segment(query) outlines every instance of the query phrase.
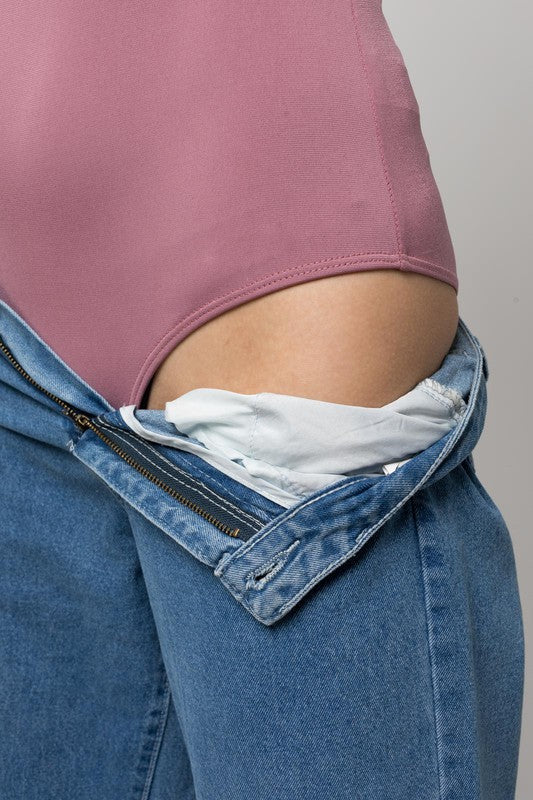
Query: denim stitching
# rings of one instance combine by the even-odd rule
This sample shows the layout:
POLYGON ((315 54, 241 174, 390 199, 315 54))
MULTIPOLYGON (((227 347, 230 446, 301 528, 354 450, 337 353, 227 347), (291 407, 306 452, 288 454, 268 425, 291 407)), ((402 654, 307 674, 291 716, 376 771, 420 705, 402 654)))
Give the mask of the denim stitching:
MULTIPOLYGON (((384 522, 404 502, 410 498, 438 467, 449 451, 466 425, 473 411, 474 401, 478 391, 480 378, 481 364, 478 359, 472 386, 470 402, 460 424, 456 426, 447 444, 441 452, 439 456, 419 482, 404 499, 397 504, 392 511, 383 518, 384 522)), ((262 539, 270 534, 280 525, 289 520, 297 513, 305 507, 312 505, 328 495, 338 492, 358 481, 358 476, 352 480, 317 496, 300 505, 289 514, 276 522, 272 527, 267 529, 257 540, 247 542, 233 560, 236 561, 247 553, 251 548, 256 546, 262 539)), ((476 345, 469 336, 476 350, 476 345)))
POLYGON ((162 742, 168 719, 171 695, 167 679, 165 678, 165 694, 157 732, 153 747, 144 788, 140 800, 149 800, 154 779, 157 762, 161 749, 162 742))
POLYGON ((466 406, 465 400, 457 390, 450 386, 445 385, 434 379, 428 376, 421 383, 422 388, 428 391, 434 391, 441 397, 445 398, 450 401, 456 411, 461 413, 465 410, 466 406))
POLYGON ((433 390, 427 387, 419 387, 421 392, 425 394, 448 411, 452 415, 454 408, 452 401, 445 398, 433 390))
MULTIPOLYGON (((363 546, 374 531, 388 520, 404 503, 408 501, 425 482, 437 468, 453 446, 461 431, 466 425, 473 411, 474 403, 472 402, 467 413, 463 417, 463 425, 459 424, 455 429, 450 439, 428 471, 406 496, 377 523, 366 532, 367 535, 363 538, 365 532, 364 530, 356 540, 356 545, 346 554, 335 561, 305 585, 301 591, 296 594, 293 598, 285 603, 279 610, 280 614, 293 603, 297 602, 298 599, 304 595, 308 588, 310 588, 331 570, 346 560, 363 546)), ((473 384, 472 396, 476 397, 479 386, 480 365, 478 361, 473 384)))
MULTIPOLYGON (((360 549, 377 529, 383 524, 406 502, 412 497, 438 467, 455 443, 462 429, 464 429, 473 411, 475 399, 478 393, 482 363, 478 360, 472 386, 471 395, 472 399, 461 423, 455 429, 447 444, 422 478, 404 498, 380 520, 373 526, 360 534, 357 538, 354 547, 340 557, 315 576, 298 592, 278 609, 278 617, 297 603, 299 599, 305 595, 307 591, 338 566, 346 561, 360 549)), ((254 610, 252 604, 245 599, 244 592, 235 589, 236 594, 247 609, 253 614, 254 610)), ((259 541, 273 531, 284 520, 281 520, 263 534, 257 541, 259 541)), ((232 561, 237 561, 243 553, 238 550, 232 561)), ((257 542, 246 545, 246 551, 253 547, 257 542)), ((321 496, 309 501, 309 505, 319 500, 321 496)), ((342 487, 330 491, 332 492, 339 491, 342 487)), ((219 567, 214 574, 220 574, 219 567)))
MULTIPOLYGON (((237 501, 241 500, 236 494, 222 484, 222 482, 215 476, 211 474, 206 472, 207 471, 197 464, 195 466, 195 471, 202 475, 225 492, 225 494, 231 497, 237 501)), ((104 420, 102 424, 107 424, 107 426, 115 430, 119 430, 123 432, 131 433, 133 429, 131 427, 127 422, 128 430, 126 431, 122 428, 117 427, 112 425, 104 420)), ((158 456, 165 460, 173 467, 179 468, 171 462, 166 459, 162 454, 158 453, 158 456)), ((260 494, 249 487, 246 487, 249 491, 255 494, 260 494)), ((246 502, 256 507, 257 507, 249 498, 246 502)), ((234 506, 238 510, 245 514, 240 507, 234 506)), ((259 508, 258 510, 260 513, 264 513, 268 516, 263 510, 259 508)), ((151 440, 140 437, 146 442, 151 440)), ((100 417, 95 418, 100 422, 100 417)), ((191 480, 197 480, 191 476, 191 480)), ((166 446, 172 447, 172 445, 163 445, 166 446)), ((141 436, 140 434, 136 434, 137 436, 141 436)), ((181 448, 173 448, 178 450, 181 448)), ((232 479, 236 481, 238 479, 232 479)), ((185 473, 188 475, 190 473, 185 473)))
MULTIPOLYGON (((117 438, 121 439, 127 443, 147 461, 151 464, 158 468, 165 474, 174 479, 183 486, 188 486, 184 481, 177 478, 169 472, 165 470, 147 457, 139 450, 128 442, 124 437, 116 433, 117 438)), ((238 520, 242 520, 243 519, 220 503, 217 503, 214 499, 209 497, 198 489, 195 490, 207 500, 220 508, 233 517, 238 520)), ((107 426, 101 423, 103 428, 111 428, 107 426)), ((257 529, 258 532, 262 527, 261 525, 257 529)), ((123 433, 127 433, 126 431, 122 431, 123 433)), ((252 524, 251 527, 255 527, 252 524)))
MULTIPOLYGON (((209 492, 240 514, 244 518, 250 519, 255 523, 262 522, 239 507, 234 505, 224 497, 220 496, 212 489, 201 481, 197 479, 185 470, 181 469, 177 465, 170 461, 152 445, 148 443, 150 441, 143 438, 143 441, 148 449, 152 451, 157 457, 169 465, 170 468, 178 473, 186 476, 191 482, 204 488, 209 492)), ((113 426, 105 421, 99 421, 102 426, 114 431, 118 431, 131 437, 135 441, 137 435, 129 430, 113 426)), ((220 486, 223 486, 215 478, 211 479, 220 486)), ((198 468, 196 469, 205 475, 205 472, 198 468)))
MULTIPOLYGON (((237 512, 256 523, 262 522, 245 511, 229 502, 223 497, 214 492, 210 487, 195 478, 185 470, 180 468, 160 453, 152 446, 148 444, 147 440, 143 439, 148 449, 152 451, 156 456, 167 464, 179 474, 186 476, 192 483, 203 487, 217 498, 228 505, 228 508, 232 508, 237 512)), ((99 421, 102 426, 130 437, 135 441, 136 437, 134 433, 111 425, 103 421, 99 421)), ((158 465, 142 454, 137 448, 133 448, 148 461, 157 467, 158 465)), ((159 469, 172 477, 171 473, 167 472, 161 466, 159 469)), ((175 479, 187 486, 186 481, 182 481, 177 478, 175 479)), ((116 434, 118 438, 123 438, 117 432, 116 434)), ((263 526, 260 524, 258 530, 263 526)))
POLYGON ((429 656, 433 703, 433 714, 435 733, 435 741, 437 768, 438 792, 439 800, 443 799, 443 764, 442 741, 442 734, 439 715, 437 713, 437 709, 439 697, 435 664, 435 654, 434 650, 435 644, 434 633, 434 629, 430 622, 430 613, 431 613, 428 582, 427 565, 422 553, 422 549, 415 505, 411 500, 410 507, 417 540, 422 577, 423 591, 425 611, 426 627, 429 656))
POLYGON ((284 565, 288 559, 289 553, 293 550, 300 544, 300 540, 296 539, 289 547, 279 552, 267 562, 259 567, 257 567, 246 574, 246 588, 254 587, 260 588, 274 577, 284 565), (263 578, 257 579, 262 573, 266 573, 263 578))
POLYGON ((437 403, 444 407, 448 413, 450 418, 456 422, 460 420, 465 410, 464 406, 461 411, 457 411, 457 407, 451 399, 447 399, 434 390, 428 387, 423 388, 419 389, 437 403))

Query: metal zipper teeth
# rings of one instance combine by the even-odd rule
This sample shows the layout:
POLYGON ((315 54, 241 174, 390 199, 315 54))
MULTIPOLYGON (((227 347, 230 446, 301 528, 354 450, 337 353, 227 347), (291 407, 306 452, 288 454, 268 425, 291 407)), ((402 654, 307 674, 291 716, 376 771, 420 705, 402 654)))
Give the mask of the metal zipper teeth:
POLYGON ((15 358, 4 342, 0 338, 0 349, 13 366, 17 369, 20 374, 34 386, 64 408, 66 412, 71 413, 69 414, 76 413, 75 409, 60 398, 39 384, 29 375, 15 358))
POLYGON ((90 420, 85 414, 79 412, 73 407, 38 383, 29 375, 15 358, 4 342, 0 338, 0 349, 9 361, 26 380, 61 406, 67 415, 71 417, 81 429, 90 429, 127 463, 152 482, 188 508, 198 514, 224 533, 234 538, 238 538, 239 528, 231 528, 214 517, 194 502, 185 497, 147 470, 102 432, 97 425, 90 420))
POLYGON ((98 426, 91 421, 86 415, 75 413, 73 416, 78 425, 83 428, 89 428, 105 442, 115 452, 125 461, 130 465, 160 488, 164 490, 184 505, 198 514, 229 536, 237 537, 240 530, 239 528, 233 529, 221 522, 194 502, 185 497, 160 479, 137 462, 118 445, 103 433, 98 426))

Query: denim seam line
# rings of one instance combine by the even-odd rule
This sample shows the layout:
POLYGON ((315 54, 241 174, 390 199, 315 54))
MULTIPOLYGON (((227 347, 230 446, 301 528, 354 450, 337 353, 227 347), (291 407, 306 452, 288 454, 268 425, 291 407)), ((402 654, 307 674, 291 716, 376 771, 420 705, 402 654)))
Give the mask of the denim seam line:
MULTIPOLYGON (((447 444, 418 483, 403 500, 404 503, 431 475, 438 467, 465 428, 473 412, 474 403, 478 393, 480 377, 480 361, 476 365, 476 371, 472 383, 470 395, 470 401, 461 421, 455 428, 447 444)), ((300 504, 287 515, 283 514, 281 519, 274 521, 272 525, 268 524, 265 530, 257 540, 252 539, 244 544, 233 557, 232 562, 235 562, 245 555, 249 550, 257 546, 262 539, 275 531, 278 526, 288 521, 296 514, 326 497, 343 490, 358 481, 360 477, 355 477, 352 481, 344 482, 340 485, 309 499, 306 503, 300 504)), ((393 510, 394 510, 403 502, 401 501, 393 510)))
MULTIPOLYGON (((206 480, 220 488, 228 496, 232 498, 238 503, 241 499, 237 495, 225 486, 213 475, 209 473, 198 463, 195 463, 195 471, 201 475, 204 476, 206 480)), ((127 428, 127 432, 131 434, 132 432, 136 435, 143 439, 143 441, 151 441, 153 440, 146 439, 131 428, 131 427, 126 421, 127 428)), ((255 504, 248 500, 247 499, 246 504, 255 506, 255 504)), ((242 513, 246 513, 240 507, 234 506, 242 513)), ((119 430, 126 432, 124 428, 116 428, 119 430)), ((180 451, 180 448, 172 448, 179 451, 180 451)), ((166 445, 164 446, 172 447, 172 445, 166 445)), ((173 468, 177 465, 172 464, 173 468)), ((161 458, 165 457, 159 454, 161 458)), ((202 459, 198 456, 199 461, 202 459)), ((256 490, 250 489, 251 492, 256 490)), ((267 524, 268 520, 263 523, 267 524)), ((117 426, 111 426, 115 428, 117 426)), ((106 423, 109 425, 111 423, 106 423)))
POLYGON ((438 786, 438 800, 443 800, 443 767, 442 734, 438 708, 440 704, 435 658, 435 643, 434 628, 431 621, 431 606, 426 558, 423 553, 415 503, 411 498, 410 504, 411 514, 415 532, 418 549, 422 579, 422 590, 424 603, 427 641, 432 693, 432 702, 438 786))
MULTIPOLYGON (((309 581, 292 597, 277 610, 277 619, 291 608, 318 582, 338 566, 346 561, 358 551, 378 528, 383 524, 405 503, 409 500, 428 479, 443 461, 465 428, 473 412, 476 398, 478 394, 482 363, 478 359, 470 393, 470 401, 461 421, 456 427, 447 443, 430 467, 415 486, 382 518, 374 525, 359 534, 353 547, 334 561, 329 564, 309 581)), ((264 537, 269 535, 281 524, 293 515, 290 515, 283 520, 276 522, 272 527, 268 526, 264 533, 254 542, 254 537, 234 554, 230 559, 225 559, 223 565, 219 563, 215 571, 216 575, 221 576, 223 572, 227 571, 227 564, 231 565, 252 548, 258 544, 264 537)), ((231 580, 230 582, 235 594, 247 609, 253 614, 253 606, 245 597, 244 591, 237 589, 231 580)), ((310 499, 308 505, 315 503, 325 495, 321 495, 316 498, 310 499)), ((328 494, 340 491, 345 485, 332 490, 328 494)), ((260 591, 262 587, 258 586, 254 591, 260 591)))
POLYGON ((466 408, 466 402, 459 392, 455 388, 446 385, 428 376, 420 383, 420 388, 427 393, 433 392, 438 398, 446 400, 456 414, 462 415, 466 408))
MULTIPOLYGON (((112 430, 128 435, 135 441, 137 441, 137 437, 141 438, 147 449, 152 451, 156 457, 168 464, 171 470, 179 473, 189 479, 191 482, 201 486, 216 497, 228 504, 228 508, 233 508, 242 516, 254 522, 262 523, 261 527, 266 523, 244 510, 216 492, 211 487, 194 477, 191 473, 175 464, 167 458, 155 448, 153 444, 149 444, 150 440, 145 438, 128 427, 128 429, 120 428, 104 420, 100 424, 106 426, 112 430)), ((222 489, 231 497, 236 500, 240 499, 224 487, 222 483, 208 473, 195 463, 195 470, 222 489)))
POLYGON ((157 763, 161 750, 164 734, 167 724, 170 707, 171 697, 171 693, 166 676, 165 681, 166 686, 164 700, 159 723, 158 731, 154 743, 144 789, 140 800, 149 800, 154 780, 157 763))
MULTIPOLYGON (((447 444, 421 479, 406 496, 401 499, 386 515, 367 531, 363 531, 357 539, 354 547, 327 567, 310 581, 292 598, 279 608, 278 614, 282 614, 291 607, 314 585, 337 566, 347 560, 363 546, 373 533, 410 499, 427 480, 442 462, 459 437, 466 426, 467 422, 473 411, 473 402, 471 402, 468 411, 463 417, 463 421, 454 430, 447 444)), ((475 395, 477 395, 479 368, 474 379, 475 395)))
MULTIPOLYGON (((144 438, 140 437, 145 445, 156 457, 169 466, 172 471, 184 476, 192 483, 202 487, 224 503, 227 504, 228 508, 232 508, 242 516, 254 523, 261 523, 261 520, 248 513, 238 506, 235 505, 222 496, 217 493, 209 486, 196 478, 192 475, 169 460, 144 438)), ((112 425, 106 421, 102 421, 98 420, 102 426, 106 427, 116 432, 118 438, 118 432, 128 436, 137 443, 137 435, 133 432, 112 425)), ((144 456, 142 457, 149 461, 150 460, 144 456)), ((203 472, 204 476, 207 473, 203 472)), ((163 469, 159 467, 163 472, 163 469)))
POLYGON ((161 661, 157 671, 157 689, 153 704, 145 719, 144 737, 139 750, 132 796, 135 800, 149 800, 156 768, 167 723, 170 706, 171 696, 170 687, 164 666, 161 661))
POLYGON ((214 497, 210 497, 199 489, 195 489, 201 496, 218 507, 223 510, 238 521, 243 519, 243 517, 254 521, 249 523, 251 527, 256 528, 258 532, 263 526, 261 522, 240 509, 236 509, 238 514, 230 509, 237 508, 229 503, 202 483, 196 480, 183 470, 177 468, 151 447, 146 445, 156 456, 167 464, 173 469, 174 475, 153 461, 145 455, 126 438, 128 436, 136 442, 137 441, 134 435, 122 429, 111 426, 106 423, 100 422, 103 427, 114 431, 116 436, 124 441, 144 459, 167 475, 175 480, 184 487, 191 488, 179 475, 185 475, 196 487, 202 486, 208 490, 214 497), (212 498, 215 497, 222 502, 218 502, 212 498))

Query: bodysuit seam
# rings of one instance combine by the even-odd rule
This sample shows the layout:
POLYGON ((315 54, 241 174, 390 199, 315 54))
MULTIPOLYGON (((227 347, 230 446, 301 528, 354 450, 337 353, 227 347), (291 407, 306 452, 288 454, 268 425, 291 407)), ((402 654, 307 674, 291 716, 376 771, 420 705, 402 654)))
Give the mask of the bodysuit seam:
MULTIPOLYGON (((403 266, 418 267, 418 272, 423 265, 425 270, 442 279, 448 279, 455 286, 455 272, 441 265, 400 252, 401 260, 399 264, 397 254, 375 252, 380 258, 365 258, 366 253, 353 254, 350 258, 359 258, 355 261, 344 261, 348 256, 330 257, 281 270, 275 271, 264 277, 212 299, 174 324, 159 338, 143 361, 137 373, 127 402, 133 403, 139 385, 143 379, 147 370, 166 342, 173 339, 179 333, 189 328, 196 320, 217 307, 223 305, 230 299, 246 298, 257 288, 261 286, 265 287, 281 282, 287 278, 314 274, 341 267, 371 264, 381 264, 381 268, 402 269, 403 266)), ((379 266, 369 266, 369 270, 380 268, 379 266)))
POLYGON ((385 155, 385 149, 377 112, 374 91, 371 84, 369 76, 364 52, 361 40, 361 33, 358 15, 356 13, 354 0, 350 0, 351 13, 357 47, 359 53, 373 117, 375 135, 380 155, 381 162, 385 180, 387 186, 395 230, 396 235, 398 263, 401 263, 403 248, 400 224, 393 190, 385 155))

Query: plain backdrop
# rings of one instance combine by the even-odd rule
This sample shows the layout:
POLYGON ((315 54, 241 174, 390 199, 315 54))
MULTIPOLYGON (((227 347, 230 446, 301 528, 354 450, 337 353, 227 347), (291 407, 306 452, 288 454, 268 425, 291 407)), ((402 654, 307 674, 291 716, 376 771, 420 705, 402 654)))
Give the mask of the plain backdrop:
POLYGON ((509 0, 497 3, 492 0, 446 0, 383 0, 383 11, 404 58, 420 109, 421 122, 433 169, 440 190, 456 252, 459 281, 459 313, 484 347, 489 365, 488 406, 485 428, 473 455, 478 475, 501 511, 512 536, 519 578, 526 635, 526 691, 516 800, 529 800, 533 795, 533 697, 528 645, 533 626, 532 533, 531 509, 533 496, 531 476, 533 447, 532 424, 529 415, 533 393, 531 364, 533 329, 531 295, 533 288, 533 202, 530 194, 533 183, 533 50, 531 43, 533 4, 524 0, 509 0))

